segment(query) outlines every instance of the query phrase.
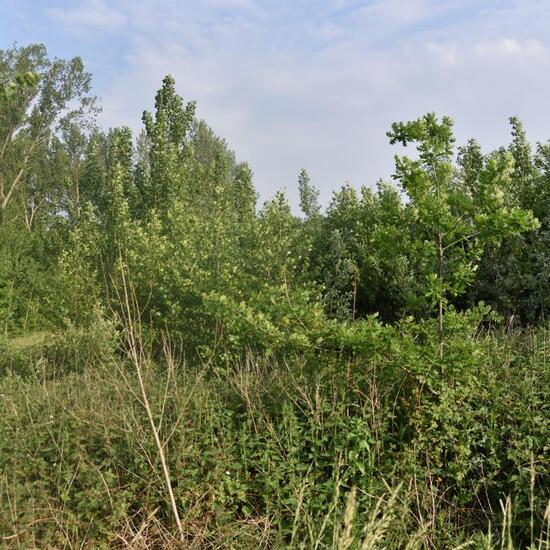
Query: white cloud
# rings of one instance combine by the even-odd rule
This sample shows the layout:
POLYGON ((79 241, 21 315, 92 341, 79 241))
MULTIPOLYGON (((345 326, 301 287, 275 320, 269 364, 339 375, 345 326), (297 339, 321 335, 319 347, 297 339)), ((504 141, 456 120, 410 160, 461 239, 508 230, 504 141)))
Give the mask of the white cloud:
POLYGON ((62 27, 65 31, 72 32, 80 32, 83 30, 89 30, 110 32, 122 29, 127 25, 127 19, 124 14, 107 6, 102 0, 87 0, 79 6, 71 9, 53 8, 46 10, 50 19, 62 27))
POLYGON ((413 118, 432 110, 455 117, 459 143, 474 135, 489 149, 507 141, 507 117, 518 114, 533 139, 546 140, 550 133, 544 122, 550 118, 550 106, 546 99, 550 84, 550 46, 541 18, 549 11, 535 0, 503 0, 496 9, 487 10, 479 0, 378 0, 370 3, 357 0, 283 0, 271 3, 265 0, 112 0, 108 5, 89 1, 78 10, 64 11, 64 24, 77 24, 86 12, 124 14, 126 54, 114 79, 102 91, 105 125, 129 124, 138 130, 143 109, 152 107, 155 92, 165 74, 171 72, 184 99, 198 99, 199 112, 255 171, 256 183, 264 198, 283 186, 293 192, 299 168, 308 168, 326 203, 332 190, 349 180, 355 184, 374 184, 378 178, 392 174, 394 149, 388 145, 385 133, 393 121, 413 118))
POLYGON ((481 42, 475 46, 474 51, 477 56, 482 57, 488 57, 509 58, 512 56, 526 58, 532 58, 546 55, 546 51, 541 42, 535 39, 530 39, 523 41, 512 38, 502 38, 502 39, 485 42, 481 42))
POLYGON ((243 9, 247 10, 255 8, 255 2, 252 0, 203 0, 206 4, 215 8, 228 9, 243 9))
POLYGON ((387 25, 398 26, 414 24, 425 19, 432 14, 435 6, 432 0, 378 0, 374 2, 366 4, 362 10, 363 14, 369 18, 383 22, 387 25))

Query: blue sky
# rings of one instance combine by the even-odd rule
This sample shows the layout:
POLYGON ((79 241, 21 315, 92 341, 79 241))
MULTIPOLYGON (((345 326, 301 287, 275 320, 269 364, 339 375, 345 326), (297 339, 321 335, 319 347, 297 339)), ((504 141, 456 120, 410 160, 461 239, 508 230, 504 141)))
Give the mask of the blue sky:
POLYGON ((305 166, 327 203, 333 190, 345 183, 374 185, 379 177, 390 178, 396 149, 388 144, 385 133, 393 121, 414 118, 431 110, 454 117, 459 143, 475 135, 487 150, 508 142, 508 116, 519 115, 533 141, 550 139, 550 0, 75 0, 0 0, 0 49, 14 43, 44 42, 53 56, 66 57, 80 55, 94 76, 95 92, 101 97, 103 109, 98 122, 105 127, 125 124, 139 131, 142 110, 152 106, 154 94, 166 72, 174 75, 182 97, 198 101, 198 113, 227 141, 241 159, 249 162, 255 174, 255 183, 264 199, 284 187, 294 199, 297 174, 305 166))

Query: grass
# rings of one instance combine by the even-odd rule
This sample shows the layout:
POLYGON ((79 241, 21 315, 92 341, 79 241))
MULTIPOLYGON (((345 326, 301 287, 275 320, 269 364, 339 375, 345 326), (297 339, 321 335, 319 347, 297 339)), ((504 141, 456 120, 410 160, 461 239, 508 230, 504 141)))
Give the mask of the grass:
POLYGON ((435 392, 420 392, 421 386, 410 377, 419 353, 398 345, 394 358, 292 356, 282 360, 251 355, 230 365, 191 365, 165 351, 164 357, 140 359, 141 385, 136 367, 115 352, 76 371, 49 373, 36 369, 31 375, 5 374, 0 380, 0 534, 4 548, 297 548, 377 549, 427 548, 550 549, 549 376, 546 360, 547 332, 520 334, 507 346, 495 335, 474 341, 478 357, 463 359, 462 368, 473 373, 435 392), (181 528, 177 524, 166 481, 167 469, 181 528), (152 425, 158 436, 166 464, 164 469, 152 425), (146 392, 150 413, 145 406, 142 385, 146 392))

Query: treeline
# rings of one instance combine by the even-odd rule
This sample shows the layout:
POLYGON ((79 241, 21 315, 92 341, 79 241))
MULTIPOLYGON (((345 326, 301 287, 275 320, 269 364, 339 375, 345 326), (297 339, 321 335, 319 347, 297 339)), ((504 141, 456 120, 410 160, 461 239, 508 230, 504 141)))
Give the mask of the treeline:
POLYGON ((508 539, 524 546, 548 539, 545 511, 550 487, 547 346, 543 327, 550 302, 550 143, 531 146, 519 120, 511 117, 511 144, 485 154, 475 139, 457 148, 451 119, 428 114, 414 121, 394 123, 386 135, 397 150, 393 180, 358 190, 348 184, 335 192, 326 210, 320 207, 318 192, 304 169, 297 177, 301 215, 294 214, 283 192, 260 206, 250 170, 176 92, 174 78, 167 76, 156 96, 154 110, 143 114, 143 131, 136 137, 126 126, 105 131, 93 124, 98 104, 81 60, 50 59, 42 44, 0 50, 0 83, 17 83, 18 75, 38 75, 11 86, 0 100, 0 386, 3 399, 0 427, 0 465, 4 474, 0 526, 8 530, 5 540, 20 544, 36 522, 44 522, 33 543, 63 545, 88 537, 91 547, 150 528, 155 545, 174 526, 161 479, 148 477, 158 464, 145 438, 126 361, 129 315, 139 330, 139 349, 158 370, 146 371, 153 404, 163 427, 178 506, 189 511, 187 544, 219 544, 356 548, 452 547, 469 541, 485 549, 508 539), (51 415, 46 432, 35 431, 36 419, 51 415), (389 490, 389 515, 379 514, 389 490), (43 475, 37 476, 27 457, 33 456, 43 475), (44 504, 50 506, 47 521, 39 518, 44 504), (178 370, 174 366, 176 355, 187 362, 178 370), (364 527, 352 519, 369 516, 364 527))
POLYGON ((296 217, 281 192, 258 209, 251 171, 205 123, 196 119, 194 103, 185 103, 176 93, 174 80, 167 76, 157 95, 154 113, 143 113, 144 129, 135 141, 128 127, 104 132, 92 125, 96 101, 90 94, 91 79, 79 60, 49 60, 42 45, 2 51, 0 67, 4 75, 33 71, 41 76, 37 87, 23 88, 1 106, 1 163, 0 182, 1 230, 0 317, 4 332, 82 324, 92 320, 99 309, 117 308, 116 284, 121 260, 128 270, 147 319, 153 327, 177 331, 191 350, 201 346, 268 347, 277 341, 304 337, 304 326, 313 329, 324 318, 350 322, 374 314, 391 323, 405 317, 427 318, 440 301, 464 311, 482 300, 508 319, 514 318, 525 325, 543 321, 548 302, 548 219, 550 208, 550 144, 539 144, 534 154, 518 119, 511 118, 512 138, 510 145, 484 155, 474 139, 455 152, 451 121, 428 115, 411 124, 396 124, 389 134, 392 143, 414 144, 421 157, 416 161, 398 157, 393 183, 379 182, 376 189, 346 186, 335 192, 326 212, 321 211, 316 190, 303 170, 298 179, 302 217, 296 217), (444 247, 441 259, 437 247, 444 247))

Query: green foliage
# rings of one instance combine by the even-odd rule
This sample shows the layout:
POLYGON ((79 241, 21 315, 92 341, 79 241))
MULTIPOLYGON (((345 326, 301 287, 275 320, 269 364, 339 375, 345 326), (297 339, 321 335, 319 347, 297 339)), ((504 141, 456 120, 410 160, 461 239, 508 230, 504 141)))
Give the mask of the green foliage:
POLYGON ((346 186, 334 195, 326 214, 314 236, 311 262, 313 275, 325 288, 325 301, 327 314, 332 317, 347 320, 367 314, 378 313, 384 320, 397 320, 412 301, 415 281, 411 260, 408 256, 410 237, 406 210, 396 189, 390 185, 379 182, 377 193, 364 187, 359 195, 352 187, 346 186))
POLYGON ((15 74, 13 80, 7 83, 3 83, 0 87, 0 101, 10 101, 14 100, 17 94, 18 90, 22 90, 32 88, 37 85, 39 78, 37 74, 31 71, 26 71, 28 72, 15 74))
POLYGON ((318 192, 303 169, 297 181, 303 218, 296 216, 283 192, 258 207, 252 172, 176 92, 174 78, 166 76, 137 141, 126 126, 104 132, 90 124, 95 109, 88 75, 80 60, 49 59, 42 45, 0 51, 0 409, 0 536, 7 547, 178 547, 159 449, 164 452, 188 547, 273 548, 415 548, 494 547, 544 547, 550 535, 545 511, 549 497, 548 332, 543 326, 516 332, 510 319, 518 314, 524 323, 540 322, 549 306, 550 144, 530 145, 519 121, 512 117, 512 144, 486 155, 473 139, 455 153, 452 120, 431 115, 391 126, 390 142, 416 146, 416 158, 396 157, 395 186, 379 181, 376 188, 343 186, 322 212, 318 192))
POLYGON ((300 208, 307 220, 319 216, 321 209, 319 203, 319 191, 311 184, 309 175, 305 169, 302 169, 298 178, 298 186, 300 201, 300 208))
MULTIPOLYGON (((511 118, 513 141, 507 149, 514 156, 516 168, 505 191, 505 200, 508 205, 532 210, 540 222, 540 227, 526 233, 505 239, 500 247, 489 247, 484 256, 471 298, 474 300, 482 298, 495 307, 509 319, 516 317, 524 324, 537 322, 545 317, 545 312, 548 308, 548 255, 550 250, 548 246, 549 210, 550 202, 548 192, 548 144, 538 144, 534 155, 520 123, 517 119, 511 118)), ((491 153, 490 157, 499 153, 491 153)))
POLYGON ((504 188, 510 184, 514 164, 512 155, 503 154, 489 160, 481 166, 473 187, 465 188, 457 180, 452 161, 454 139, 451 120, 445 117, 440 124, 432 113, 414 122, 394 124, 389 135, 391 143, 417 143, 418 160, 412 160, 405 157, 396 157, 396 178, 409 199, 409 206, 415 225, 414 249, 427 282, 426 298, 432 306, 462 294, 473 278, 484 248, 490 243, 499 243, 504 237, 538 227, 538 223, 529 211, 507 207, 504 200, 504 188))
POLYGON ((470 171, 466 175, 467 186, 458 180, 453 161, 453 144, 452 121, 445 116, 440 123, 434 114, 429 114, 415 121, 406 123, 394 123, 388 135, 390 143, 417 144, 418 160, 396 156, 396 171, 395 176, 409 199, 409 211, 414 224, 412 248, 419 272, 425 279, 424 299, 432 309, 438 308, 439 325, 438 329, 439 355, 443 354, 443 313, 450 299, 462 295, 473 280, 484 250, 490 244, 499 244, 506 237, 513 236, 538 227, 539 223, 530 211, 507 206, 504 199, 504 189, 510 185, 514 167, 514 157, 508 153, 497 154, 480 165, 473 185, 470 171))
POLYGON ((148 112, 144 112, 143 118, 148 144, 148 166, 143 172, 140 188, 146 211, 154 209, 162 215, 173 201, 183 190, 185 160, 189 151, 188 142, 188 134, 194 117, 195 107, 194 103, 183 104, 182 98, 175 93, 175 80, 170 76, 165 76, 162 87, 158 92, 155 99, 155 116, 148 112))
MULTIPOLYGON (((550 437, 547 398, 550 381, 545 360, 548 350, 548 332, 543 330, 506 339, 503 334, 476 334, 476 326, 484 310, 466 315, 451 313, 445 371, 454 375, 434 377, 428 364, 437 345, 436 324, 405 321, 399 327, 384 326, 373 319, 357 323, 343 338, 350 351, 287 355, 283 363, 252 356, 219 370, 178 366, 169 358, 146 368, 144 378, 170 463, 172 481, 189 545, 281 546, 332 547, 342 538, 341 525, 345 514, 355 540, 374 536, 371 514, 386 502, 389 523, 378 534, 384 548, 402 548, 415 539, 419 546, 449 547, 490 537, 488 523, 499 537, 499 501, 513 494, 514 521, 509 532, 516 547, 527 547, 543 530, 549 483, 548 441, 550 437), (354 494, 354 518, 350 518, 350 494, 354 494), (401 486, 397 500, 387 488, 401 486)), ((13 505, 0 508, 0 526, 14 544, 32 540, 37 546, 83 543, 91 547, 109 546, 117 536, 134 536, 144 525, 143 542, 160 544, 172 524, 161 478, 150 473, 158 467, 144 412, 135 396, 137 382, 127 366, 108 353, 80 373, 43 380, 43 367, 29 378, 5 376, 0 381, 0 470, 3 474, 0 494, 13 505), (39 519, 40 528, 28 530, 39 519)), ((38 366, 45 361, 36 355, 33 360, 38 366)))
POLYGON ((112 324, 97 312, 94 325, 85 329, 73 326, 67 327, 64 331, 55 333, 38 332, 12 338, 0 337, 0 377, 8 373, 19 377, 32 379, 41 378, 50 378, 70 372, 77 371, 81 372, 86 366, 105 360, 117 346, 117 335, 112 324))

